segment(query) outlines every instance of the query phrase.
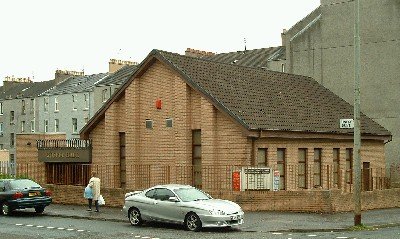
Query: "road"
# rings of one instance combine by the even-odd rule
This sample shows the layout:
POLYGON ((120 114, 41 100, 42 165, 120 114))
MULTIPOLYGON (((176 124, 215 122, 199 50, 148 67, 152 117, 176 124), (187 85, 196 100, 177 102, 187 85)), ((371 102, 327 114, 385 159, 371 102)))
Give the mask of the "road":
POLYGON ((397 226, 382 228, 369 231, 365 231, 301 232, 277 232, 255 231, 249 230, 244 227, 225 229, 207 229, 200 232, 191 232, 185 231, 184 227, 166 224, 157 224, 153 223, 139 227, 132 227, 129 223, 104 221, 98 220, 66 218, 52 217, 45 215, 36 215, 35 213, 27 211, 21 211, 10 217, 0 216, 0 234, 2 239, 17 239, 28 238, 37 239, 41 238, 50 239, 73 238, 86 239, 133 239, 174 239, 178 238, 189 239, 205 238, 228 239, 256 238, 281 239, 320 238, 344 239, 349 238, 365 239, 388 238, 400 238, 400 228, 397 226))

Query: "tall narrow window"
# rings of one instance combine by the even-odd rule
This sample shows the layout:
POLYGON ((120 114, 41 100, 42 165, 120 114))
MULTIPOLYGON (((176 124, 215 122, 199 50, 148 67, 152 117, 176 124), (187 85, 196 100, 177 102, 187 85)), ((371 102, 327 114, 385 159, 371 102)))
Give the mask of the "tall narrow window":
POLYGON ((76 103, 76 95, 73 94, 72 97, 72 104, 73 110, 77 110, 76 103))
POLYGON ((84 117, 84 123, 87 124, 89 119, 88 117, 84 117))
POLYGON ((21 121, 21 125, 20 128, 21 126, 21 131, 22 133, 25 132, 25 121, 21 121))
POLYGON ((194 186, 198 188, 202 188, 202 167, 201 138, 201 130, 193 130, 192 133, 192 154, 193 174, 193 182, 194 186))
POLYGON ((334 148, 333 151, 333 183, 339 187, 340 189, 339 180, 339 172, 340 154, 340 149, 338 148, 334 148))
POLYGON ((286 169, 285 171, 286 165, 286 149, 284 148, 278 148, 277 151, 277 165, 280 176, 279 186, 281 190, 285 190, 286 186, 285 179, 285 175, 286 169))
POLYGON ((298 187, 306 189, 307 187, 307 149, 305 148, 300 148, 298 151, 298 187))
POLYGON ((281 64, 281 71, 284 72, 285 72, 285 64, 281 64))
POLYGON ((84 94, 84 109, 89 109, 89 94, 84 94))
POLYGON ((314 170, 314 187, 318 187, 322 186, 322 180, 321 173, 322 169, 321 165, 322 157, 322 149, 318 148, 315 148, 314 151, 314 166, 313 164, 314 170))
POLYGON ((44 99, 44 112, 48 112, 49 108, 49 99, 50 98, 46 97, 44 99))
POLYGON ((102 94, 102 102, 106 102, 108 98, 107 95, 107 89, 103 89, 102 94))
POLYGON ((16 134, 12 133, 10 135, 10 147, 13 148, 14 148, 15 144, 15 137, 14 139, 15 135, 16 134))
POLYGON ((48 120, 44 120, 44 132, 47 133, 48 131, 48 125, 49 127, 48 123, 49 121, 48 120))
POLYGON ((14 122, 15 118, 14 111, 10 111, 10 124, 14 124, 14 122))
POLYGON ((31 124, 30 129, 31 127, 31 132, 35 132, 35 122, 36 121, 32 120, 30 126, 31 124))
POLYGON ((22 100, 21 103, 21 108, 22 106, 21 113, 22 114, 26 114, 26 105, 25 100, 22 100))
POLYGON ((58 97, 57 96, 54 98, 55 108, 54 110, 57 112, 59 111, 59 106, 58 97))
POLYGON ((35 109, 35 99, 31 99, 30 102, 30 113, 33 114, 35 109))
POLYGON ((0 102, 0 115, 3 115, 3 102, 0 102))
POLYGON ((3 127, 3 123, 1 121, 0 126, 0 136, 3 136, 4 131, 3 127))
POLYGON ((59 132, 59 119, 55 119, 54 124, 55 128, 54 126, 54 132, 59 132))
POLYGON ((351 184, 352 182, 352 177, 353 159, 353 149, 351 148, 347 148, 346 151, 346 183, 351 184))
POLYGON ((72 129, 73 133, 77 133, 78 129, 78 127, 77 118, 72 118, 72 127, 73 125, 72 129))
POLYGON ((267 165, 267 148, 258 148, 257 157, 257 162, 256 166, 262 167, 266 167, 267 165))
POLYGON ((121 188, 125 188, 126 186, 126 155, 125 144, 126 146, 125 138, 125 134, 124 132, 120 132, 119 134, 120 148, 120 178, 121 188))

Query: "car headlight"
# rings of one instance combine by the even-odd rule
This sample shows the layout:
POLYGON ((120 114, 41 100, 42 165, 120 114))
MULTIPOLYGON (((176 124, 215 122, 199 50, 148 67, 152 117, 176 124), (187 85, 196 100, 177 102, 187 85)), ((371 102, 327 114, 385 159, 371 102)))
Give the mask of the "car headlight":
POLYGON ((209 210, 209 213, 212 215, 226 215, 226 213, 224 211, 220 210, 209 210))

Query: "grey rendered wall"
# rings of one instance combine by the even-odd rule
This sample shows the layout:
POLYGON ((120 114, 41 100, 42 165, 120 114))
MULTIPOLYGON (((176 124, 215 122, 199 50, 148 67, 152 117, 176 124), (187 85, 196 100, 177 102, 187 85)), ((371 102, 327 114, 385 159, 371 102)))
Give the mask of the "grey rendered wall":
MULTIPOLYGON (((362 0, 360 9, 361 67, 361 105, 362 111, 393 133, 393 139, 386 147, 386 155, 389 163, 400 160, 400 45, 400 0, 362 0)), ((284 44, 289 44, 287 53, 290 59, 290 69, 292 73, 311 76, 353 105, 354 53, 354 2, 327 0, 322 0, 320 20, 302 34, 291 41, 287 40, 295 35, 298 29, 291 29, 284 39, 284 44)))

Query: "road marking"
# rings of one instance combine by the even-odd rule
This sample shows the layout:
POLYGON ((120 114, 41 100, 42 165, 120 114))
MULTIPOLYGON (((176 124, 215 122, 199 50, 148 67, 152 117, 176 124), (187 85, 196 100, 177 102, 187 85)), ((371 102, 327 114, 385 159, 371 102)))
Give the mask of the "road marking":
POLYGON ((38 225, 40 226, 35 226, 38 228, 43 228, 45 226, 38 225))
POLYGON ((76 230, 72 228, 69 228, 65 230, 70 231, 76 230))
POLYGON ((29 224, 25 226, 29 227, 33 227, 33 225, 29 224))
POLYGON ((24 224, 14 224, 17 226, 22 226, 24 224))
POLYGON ((347 239, 349 237, 342 236, 340 236, 335 238, 339 239, 347 239))
POLYGON ((275 233, 271 233, 274 235, 282 235, 284 233, 273 232, 275 233))
POLYGON ((316 237, 318 235, 312 234, 306 236, 310 237, 316 237))

